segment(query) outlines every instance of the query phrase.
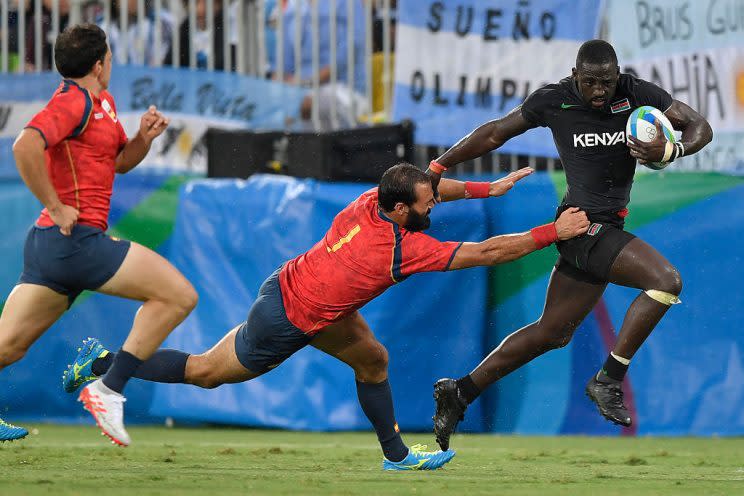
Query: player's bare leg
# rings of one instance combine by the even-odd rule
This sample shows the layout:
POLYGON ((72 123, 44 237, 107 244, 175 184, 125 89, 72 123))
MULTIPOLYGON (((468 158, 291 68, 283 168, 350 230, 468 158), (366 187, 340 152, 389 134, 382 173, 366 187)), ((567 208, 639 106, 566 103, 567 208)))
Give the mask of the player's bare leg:
POLYGON ((198 355, 190 355, 186 363, 184 382, 190 384, 209 389, 217 387, 223 384, 245 382, 261 375, 245 368, 238 359, 235 348, 236 335, 240 326, 236 326, 208 351, 198 355))
POLYGON ((449 439, 457 424, 463 417, 465 409, 486 387, 547 351, 565 346, 571 339, 575 330, 593 308, 605 290, 606 284, 595 284, 576 280, 554 269, 548 286, 543 313, 539 320, 528 325, 507 336, 471 373, 457 380, 451 379, 441 379, 435 385, 436 412, 433 418, 436 438, 443 450, 449 448, 449 439))
POLYGON ((436 469, 448 462, 455 455, 452 451, 436 452, 425 452, 425 447, 413 446, 409 449, 402 441, 395 418, 391 389, 387 377, 388 354, 386 349, 377 339, 359 312, 355 312, 342 320, 327 327, 313 339, 310 344, 320 350, 348 364, 355 372, 358 397, 363 410, 375 429, 384 454, 383 468, 387 470, 436 469))
POLYGON ((146 359, 156 350, 175 327, 183 321, 197 304, 198 296, 190 282, 168 261, 156 252, 136 243, 132 244, 121 266, 112 278, 97 290, 103 293, 144 302, 135 316, 131 330, 122 348, 142 360, 146 359))
POLYGON ((78 398, 93 416, 101 429, 114 443, 125 446, 129 444, 130 439, 123 425, 123 406, 124 398, 121 394, 126 383, 134 374, 143 362, 150 357, 168 335, 193 309, 197 301, 197 294, 186 278, 165 259, 153 251, 133 242, 122 264, 113 277, 97 290, 103 293, 144 302, 135 316, 132 328, 127 339, 108 370, 102 378, 85 387, 78 398))
POLYGON ((314 347, 348 364, 355 372, 356 380, 361 383, 376 384, 387 380, 388 353, 384 346, 378 341, 373 332, 359 312, 354 312, 346 318, 327 327, 320 333, 316 335, 310 344, 314 347))
MULTIPOLYGON (((236 335, 242 324, 234 328, 209 350, 200 354, 189 354, 178 350, 168 349, 159 349, 137 369, 133 377, 151 382, 192 384, 207 389, 215 388, 223 384, 244 382, 261 375, 245 368, 237 358, 235 347, 236 335)), ((111 366, 116 353, 110 353, 94 338, 85 341, 93 341, 93 347, 106 352, 92 355, 85 351, 78 355, 74 363, 84 363, 92 360, 89 377, 82 379, 86 382, 103 375, 111 366)), ((74 384, 69 392, 73 392, 81 384, 74 384)))
POLYGON ((0 320, 0 370, 21 359, 32 345, 68 308, 69 300, 67 296, 56 292, 44 286, 23 283, 16 286, 11 292, 6 301, 0 320))
POLYGON ((599 373, 590 380, 586 389, 587 394, 597 405, 601 414, 611 421, 628 427, 632 422, 631 416, 623 402, 622 382, 627 371, 631 359, 673 303, 677 302, 682 289, 682 282, 678 271, 657 251, 639 238, 635 238, 624 247, 612 265, 609 277, 611 283, 643 290, 629 307, 618 335, 616 344, 599 373))
MULTIPOLYGON (((31 346, 68 308, 69 301, 68 297, 43 286, 31 284, 18 284, 11 292, 6 301, 0 320, 0 370, 20 360, 26 353, 31 346)), ((6 423, 0 418, 0 441, 19 439, 27 435, 27 430, 6 423)))
POLYGON ((570 341, 575 330, 593 308, 605 290, 606 284, 595 284, 576 280, 554 269, 548 285, 544 309, 540 319, 507 336, 470 374, 474 383, 481 391, 491 384, 547 351, 566 346, 570 341))
MULTIPOLYGON (((242 382, 249 380, 259 375, 248 370, 238 361, 235 350, 235 336, 240 326, 232 330, 207 352, 197 355, 191 355, 178 350, 166 349, 159 349, 138 367, 132 376, 144 380, 165 383, 184 383, 191 384, 204 388, 215 388, 222 384, 242 382)), ((101 400, 89 397, 94 394, 100 397, 106 395, 95 388, 101 383, 100 378, 81 391, 81 400, 86 400, 86 407, 94 417, 104 433, 110 437, 115 444, 126 446, 129 438, 121 438, 121 431, 117 432, 112 426, 104 424, 108 419, 97 410, 101 400)), ((113 365, 118 354, 111 353, 96 358, 92 356, 87 357, 79 355, 75 363, 92 361, 91 374, 95 376, 104 375, 113 365)), ((111 409, 111 404, 120 410, 121 395, 108 395, 114 398, 107 398, 106 409, 111 409)), ((97 340, 93 340, 97 348, 105 351, 97 340)))
MULTIPOLYGON (((617 343, 613 351, 618 356, 631 359, 670 307, 669 303, 659 301, 664 296, 652 291, 664 293, 676 298, 682 293, 682 280, 678 271, 654 248, 639 238, 635 238, 626 245, 615 260, 610 272, 610 282, 623 286, 637 288, 643 290, 629 307, 618 335, 617 343), (653 297, 646 292, 652 292, 653 297)), ((671 304, 677 301, 673 298, 671 304)))

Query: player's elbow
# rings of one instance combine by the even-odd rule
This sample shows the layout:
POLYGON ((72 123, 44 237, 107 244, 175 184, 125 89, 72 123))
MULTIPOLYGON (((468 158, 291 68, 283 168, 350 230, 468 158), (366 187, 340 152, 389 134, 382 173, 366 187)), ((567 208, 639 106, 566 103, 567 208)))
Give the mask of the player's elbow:
POLYGON ((491 151, 500 147, 505 143, 506 139, 501 135, 503 134, 498 126, 494 128, 494 129, 487 139, 488 146, 491 151))
POLYGON ((704 131, 705 145, 709 144, 712 141, 713 137, 713 130, 711 126, 707 120, 704 120, 704 124, 705 126, 704 131))
POLYGON ((130 166, 126 164, 124 159, 122 155, 119 155, 116 160, 115 165, 115 172, 119 174, 124 174, 130 171, 133 167, 130 166))

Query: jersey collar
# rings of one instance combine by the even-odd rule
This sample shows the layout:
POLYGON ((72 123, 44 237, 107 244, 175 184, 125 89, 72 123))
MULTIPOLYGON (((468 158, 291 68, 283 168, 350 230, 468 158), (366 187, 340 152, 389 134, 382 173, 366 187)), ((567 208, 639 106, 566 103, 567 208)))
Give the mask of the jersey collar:
POLYGON ((392 224, 396 224, 394 221, 384 214, 382 210, 378 207, 377 211, 380 218, 384 221, 388 222, 392 224))
MULTIPOLYGON (((88 94, 92 100, 96 103, 100 103, 101 100, 99 92, 99 96, 94 95, 92 92, 81 86, 71 79, 67 78, 63 78, 63 83, 78 88, 82 92, 88 94)), ((102 90, 101 94, 104 91, 102 90)))

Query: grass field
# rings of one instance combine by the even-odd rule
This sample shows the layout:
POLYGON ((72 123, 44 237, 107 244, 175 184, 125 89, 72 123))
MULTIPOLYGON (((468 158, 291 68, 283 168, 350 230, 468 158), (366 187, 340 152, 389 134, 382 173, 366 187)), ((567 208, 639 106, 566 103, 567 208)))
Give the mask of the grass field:
MULTIPOLYGON (((26 441, 0 445, 0 495, 62 495, 66 494, 129 495, 183 495, 344 494, 355 495, 402 494, 595 495, 744 495, 744 439, 531 437, 507 437, 484 435, 458 435, 452 440, 458 456, 444 469, 436 472, 382 473, 381 456, 373 433, 347 433, 335 434, 223 429, 201 429, 140 427, 130 429, 134 444, 128 448, 116 448, 105 442, 95 427, 38 425, 26 441)), ((432 436, 425 434, 406 434, 406 441, 434 444, 432 436)))

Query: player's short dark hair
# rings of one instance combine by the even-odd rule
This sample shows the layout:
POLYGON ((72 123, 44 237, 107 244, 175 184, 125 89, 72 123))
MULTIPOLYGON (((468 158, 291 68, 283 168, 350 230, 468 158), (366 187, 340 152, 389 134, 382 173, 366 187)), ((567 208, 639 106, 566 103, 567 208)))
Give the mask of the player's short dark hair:
POLYGON ((80 78, 86 76, 93 68, 97 61, 103 61, 108 50, 105 32, 99 27, 94 24, 85 23, 69 26, 57 37, 55 44, 55 65, 59 73, 66 78, 80 78))
POLYGON ((576 69, 580 68, 584 64, 601 65, 611 63, 618 64, 617 54, 611 44, 603 40, 595 39, 583 43, 579 49, 576 59, 576 69))
POLYGON ((409 206, 416 202, 416 198, 415 185, 421 183, 430 183, 430 178, 423 171, 408 163, 399 163, 388 169, 383 174, 379 184, 378 195, 378 201, 381 208, 385 211, 392 211, 397 203, 401 202, 409 206))

